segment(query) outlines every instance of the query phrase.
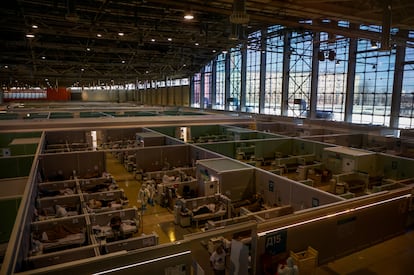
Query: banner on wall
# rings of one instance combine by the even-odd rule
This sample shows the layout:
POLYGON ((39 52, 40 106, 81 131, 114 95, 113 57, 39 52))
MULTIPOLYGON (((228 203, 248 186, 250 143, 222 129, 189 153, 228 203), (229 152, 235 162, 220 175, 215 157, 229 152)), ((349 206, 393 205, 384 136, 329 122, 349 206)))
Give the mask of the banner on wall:
POLYGON ((71 93, 64 87, 61 87, 57 88, 47 88, 47 100, 60 101, 64 100, 64 101, 72 99, 71 98, 71 93))

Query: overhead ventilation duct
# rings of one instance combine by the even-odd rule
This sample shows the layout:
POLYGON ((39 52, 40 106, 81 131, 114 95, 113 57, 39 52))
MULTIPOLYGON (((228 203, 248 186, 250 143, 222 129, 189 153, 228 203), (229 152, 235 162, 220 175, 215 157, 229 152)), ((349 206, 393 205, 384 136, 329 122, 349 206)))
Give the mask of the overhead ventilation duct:
POLYGON ((230 22, 234 24, 247 25, 250 19, 249 16, 246 12, 245 3, 247 1, 243 0, 234 0, 233 5, 233 12, 230 16, 230 22))
POLYGON ((65 16, 65 19, 68 21, 73 22, 77 22, 79 19, 79 17, 76 11, 76 0, 67 0, 67 12, 65 16))
POLYGON ((237 41, 239 38, 239 25, 232 23, 231 26, 231 33, 229 37, 230 40, 237 41))

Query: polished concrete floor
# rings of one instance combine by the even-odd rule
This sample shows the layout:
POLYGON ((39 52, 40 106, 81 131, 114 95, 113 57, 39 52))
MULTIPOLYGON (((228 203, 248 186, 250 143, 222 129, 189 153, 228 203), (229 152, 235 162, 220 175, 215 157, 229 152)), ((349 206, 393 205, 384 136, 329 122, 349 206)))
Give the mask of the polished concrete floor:
MULTIPOLYGON (((314 275, 367 275, 380 274, 405 275, 414 274, 414 229, 404 234, 385 241, 381 243, 328 263, 321 265, 315 270, 314 275)), ((143 226, 139 234, 143 233, 148 234, 154 232, 158 234, 160 243, 166 243, 181 239, 183 235, 198 231, 193 227, 183 228, 174 224, 174 216, 171 210, 155 204, 154 206, 147 206, 146 210, 142 212, 143 221, 143 226)), ((112 154, 107 153, 107 169, 114 177, 119 185, 125 192, 129 200, 129 206, 134 206, 139 207, 137 201, 137 197, 141 182, 135 179, 134 175, 128 172, 122 164, 112 154)))

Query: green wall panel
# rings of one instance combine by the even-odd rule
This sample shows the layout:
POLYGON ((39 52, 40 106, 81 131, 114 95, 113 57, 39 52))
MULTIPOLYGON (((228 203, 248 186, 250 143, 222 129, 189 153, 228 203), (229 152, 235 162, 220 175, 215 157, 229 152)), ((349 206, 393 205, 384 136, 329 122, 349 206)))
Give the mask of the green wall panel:
POLYGON ((31 167, 33 162, 34 156, 26 156, 22 157, 10 157, 0 158, 0 178, 5 178, 24 177, 29 175, 31 167))
POLYGON ((20 206, 21 198, 13 198, 9 199, 4 199, 0 200, 0 209, 2 209, 2 220, 0 224, 0 243, 3 243, 8 242, 9 239, 14 225, 18 210, 19 206, 20 206))

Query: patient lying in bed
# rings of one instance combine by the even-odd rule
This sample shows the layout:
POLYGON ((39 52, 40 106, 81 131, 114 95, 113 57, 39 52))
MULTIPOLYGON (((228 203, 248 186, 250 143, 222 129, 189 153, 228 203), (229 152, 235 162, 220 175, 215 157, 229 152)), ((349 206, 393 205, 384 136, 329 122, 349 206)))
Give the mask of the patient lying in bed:
POLYGON ((132 220, 123 220, 118 216, 113 216, 108 225, 96 225, 92 226, 93 231, 97 236, 101 238, 105 238, 107 242, 125 239, 130 237, 134 233, 138 231, 138 228, 136 222, 132 220))
POLYGON ((53 218, 58 218, 77 215, 79 214, 79 212, 76 207, 66 206, 60 205, 56 205, 53 207, 48 207, 40 209, 40 211, 36 212, 38 215, 37 220, 45 220, 53 218))
POLYGON ((226 208, 225 205, 219 202, 220 203, 212 203, 201 205, 200 206, 195 208, 191 211, 194 217, 195 216, 196 216, 209 213, 216 213, 225 212, 226 208))
POLYGON ((70 188, 66 188, 59 190, 54 190, 52 191, 44 189, 39 188, 39 196, 42 197, 60 196, 63 195, 70 195, 75 194, 75 193, 74 189, 70 188))
POLYGON ((113 201, 101 200, 91 199, 87 202, 87 206, 88 212, 99 212, 111 210, 117 210, 122 209, 123 202, 121 201, 123 200, 111 200, 113 201))
POLYGON ((42 245, 44 250, 48 250, 53 249, 60 248, 72 245, 82 245, 85 241, 85 233, 83 228, 77 227, 70 227, 72 226, 58 224, 52 228, 45 230, 41 232, 37 232, 37 234, 40 234, 38 238, 42 245))

